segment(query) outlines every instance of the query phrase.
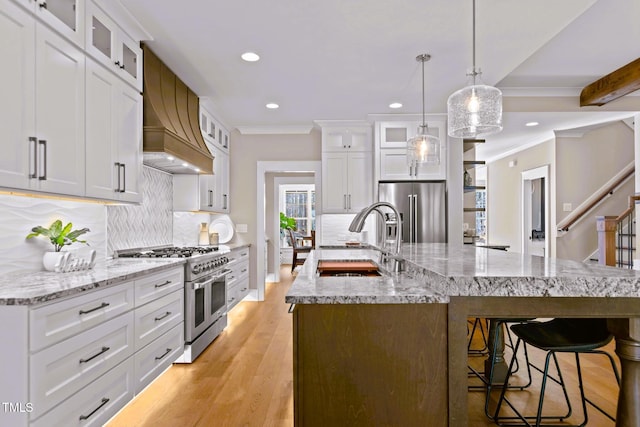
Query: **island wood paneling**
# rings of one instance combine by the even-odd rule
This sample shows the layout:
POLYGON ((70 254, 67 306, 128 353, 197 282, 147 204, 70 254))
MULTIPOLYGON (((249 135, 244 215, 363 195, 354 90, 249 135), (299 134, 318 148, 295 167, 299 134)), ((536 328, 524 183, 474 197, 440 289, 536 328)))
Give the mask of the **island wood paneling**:
POLYGON ((294 312, 294 415, 297 426, 359 425, 446 426, 448 417, 447 390, 447 307, 443 304, 365 305, 297 305, 294 312))

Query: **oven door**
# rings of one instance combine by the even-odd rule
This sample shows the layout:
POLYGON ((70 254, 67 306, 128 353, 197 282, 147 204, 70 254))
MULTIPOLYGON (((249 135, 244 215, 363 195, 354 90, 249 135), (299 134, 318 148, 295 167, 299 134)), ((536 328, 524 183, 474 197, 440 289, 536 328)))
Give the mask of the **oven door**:
POLYGON ((215 276, 214 280, 211 285, 210 304, 210 314, 212 322, 214 322, 225 314, 227 310, 226 285, 226 277, 230 270, 224 270, 215 276))
POLYGON ((194 282, 188 282, 186 286, 185 305, 186 309, 185 322, 186 320, 185 335, 185 340, 189 343, 193 342, 211 323, 210 298, 211 290, 210 284, 214 280, 211 278, 207 278, 194 282))
POLYGON ((204 278, 197 281, 186 283, 186 289, 185 304, 187 312, 185 316, 186 321, 185 334, 185 341, 190 344, 194 341, 219 318, 226 312, 226 277, 228 270, 204 278), (225 305, 220 305, 221 300, 225 305))

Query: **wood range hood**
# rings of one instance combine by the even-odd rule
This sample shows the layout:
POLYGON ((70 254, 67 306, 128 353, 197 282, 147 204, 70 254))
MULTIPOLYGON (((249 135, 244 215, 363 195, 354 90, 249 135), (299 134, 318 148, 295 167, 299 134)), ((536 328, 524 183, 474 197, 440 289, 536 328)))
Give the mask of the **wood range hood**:
POLYGON ((170 173, 213 174, 213 158, 201 134, 199 123, 199 99, 147 46, 143 45, 144 64, 143 121, 143 154, 144 164, 170 173), (190 166, 184 166, 185 161, 190 166))

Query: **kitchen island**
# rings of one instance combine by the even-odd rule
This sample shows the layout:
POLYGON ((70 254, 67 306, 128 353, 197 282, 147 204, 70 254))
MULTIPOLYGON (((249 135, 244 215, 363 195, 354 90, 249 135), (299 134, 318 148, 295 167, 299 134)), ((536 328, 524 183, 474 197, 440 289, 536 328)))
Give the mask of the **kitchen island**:
POLYGON ((366 259, 380 261, 380 252, 375 250, 321 250, 313 252, 303 267, 286 297, 286 302, 294 304, 294 412, 297 425, 362 424, 427 425, 467 426, 467 317, 599 317, 611 319, 609 324, 616 337, 616 351, 621 358, 623 381, 618 406, 617 426, 640 426, 640 400, 637 382, 640 377, 640 272, 556 259, 530 256, 469 246, 440 244, 414 244, 402 248, 406 271, 399 273, 384 272, 380 277, 316 277, 317 260, 366 259))

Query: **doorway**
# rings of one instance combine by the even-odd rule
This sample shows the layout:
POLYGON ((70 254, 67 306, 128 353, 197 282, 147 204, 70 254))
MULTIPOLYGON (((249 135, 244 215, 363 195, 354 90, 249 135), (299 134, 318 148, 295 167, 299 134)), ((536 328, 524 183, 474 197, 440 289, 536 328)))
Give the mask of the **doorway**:
MULTIPOLYGON (((256 173, 256 205, 258 208, 256 214, 256 283, 257 291, 254 298, 259 301, 264 301, 265 280, 268 272, 269 258, 269 252, 274 250, 272 244, 274 239, 266 235, 267 223, 266 225, 267 209, 267 175, 270 173, 308 173, 313 175, 316 192, 316 197, 321 201, 321 171, 322 167, 320 161, 258 161, 256 173)), ((317 217, 317 235, 321 234, 321 223, 317 217)), ((279 273, 279 269, 275 270, 279 273)))
MULTIPOLYGON (((272 216, 274 222, 271 234, 274 238, 273 244, 268 246, 272 253, 268 257, 267 282, 279 282, 280 265, 291 262, 293 253, 286 237, 280 230, 280 239, 276 239, 279 228, 279 216, 280 212, 296 220, 296 225, 299 232, 306 236, 310 236, 311 230, 316 230, 316 204, 314 176, 307 174, 289 174, 274 176, 274 199, 272 216)), ((269 234, 269 226, 266 233, 269 234)), ((268 218, 270 213, 266 212, 268 218)))
POLYGON ((549 221, 550 216, 549 208, 550 204, 549 195, 549 165, 544 166, 522 172, 522 190, 521 194, 522 218, 522 254, 536 255, 546 257, 550 256, 549 249, 549 232, 550 234, 549 221))

